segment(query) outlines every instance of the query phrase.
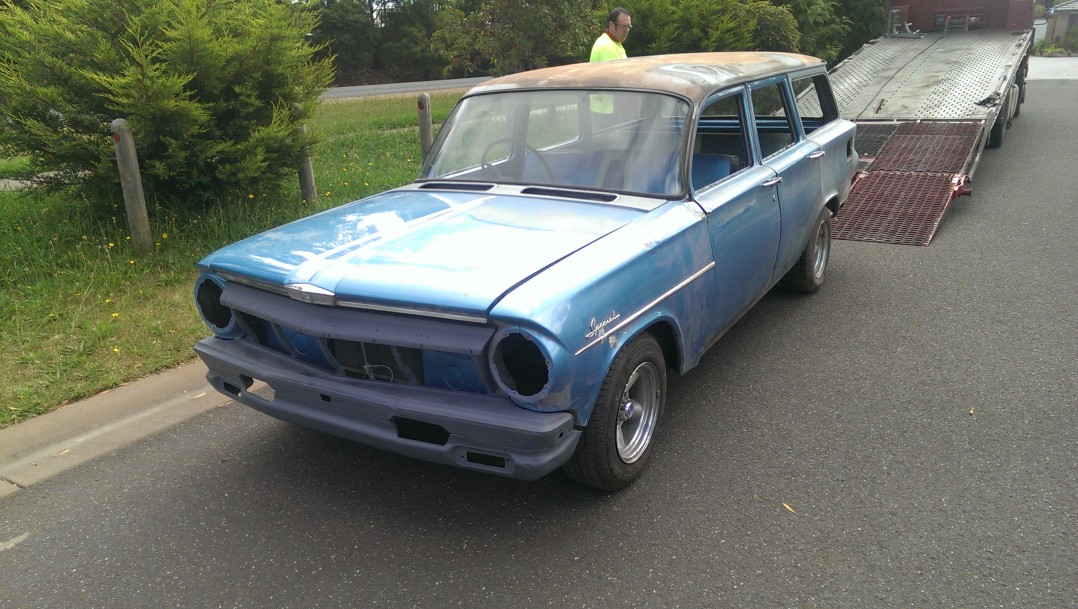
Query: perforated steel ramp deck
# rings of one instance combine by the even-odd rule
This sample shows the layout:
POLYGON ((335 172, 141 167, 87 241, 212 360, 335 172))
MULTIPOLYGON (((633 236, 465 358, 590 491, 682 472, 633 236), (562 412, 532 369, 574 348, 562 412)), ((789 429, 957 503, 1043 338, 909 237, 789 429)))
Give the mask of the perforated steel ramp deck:
POLYGON ((860 156, 865 157, 876 157, 886 142, 894 133, 899 125, 891 123, 882 123, 878 124, 868 123, 858 123, 856 137, 856 149, 860 156))
POLYGON ((976 154, 983 121, 954 122, 858 123, 857 147, 860 152, 862 131, 869 137, 868 148, 879 147, 870 165, 854 185, 843 209, 833 225, 833 237, 839 239, 907 245, 928 245, 934 236, 976 154))
POLYGON ((863 47, 831 71, 831 84, 843 117, 856 121, 966 120, 985 119, 995 114, 980 102, 999 91, 1002 74, 1012 71, 1020 64, 1031 32, 981 30, 965 32, 929 33, 917 38, 880 38, 863 47))
POLYGON ((906 245, 929 245, 952 200, 952 176, 948 174, 935 174, 911 172, 882 171, 865 173, 856 183, 842 211, 833 224, 832 237, 839 239, 906 245))
POLYGON ((882 171, 904 171, 959 174, 966 172, 976 150, 977 139, 985 121, 968 121, 964 122, 938 122, 902 123, 886 141, 869 168, 869 172, 882 171))

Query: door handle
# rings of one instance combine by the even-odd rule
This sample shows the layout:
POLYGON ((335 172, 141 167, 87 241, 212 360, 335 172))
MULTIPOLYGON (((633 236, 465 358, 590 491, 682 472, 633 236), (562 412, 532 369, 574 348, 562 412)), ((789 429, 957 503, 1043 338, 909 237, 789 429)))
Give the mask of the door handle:
POLYGON ((765 182, 761 183, 761 187, 768 187, 776 185, 782 182, 783 180, 781 176, 775 176, 765 181, 765 182))
POLYGON ((826 151, 822 150, 820 150, 812 153, 808 155, 809 160, 810 159, 815 159, 820 158, 826 155, 826 151))

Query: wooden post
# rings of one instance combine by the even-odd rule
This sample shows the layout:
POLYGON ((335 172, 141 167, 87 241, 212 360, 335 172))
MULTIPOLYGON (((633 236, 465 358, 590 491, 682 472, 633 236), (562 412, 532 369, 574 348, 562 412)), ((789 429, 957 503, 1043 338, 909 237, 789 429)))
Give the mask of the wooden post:
POLYGON ((146 253, 152 249, 152 239, 136 150, 131 132, 125 119, 119 118, 111 122, 111 127, 130 233, 133 247, 136 253, 146 253))
POLYGON ((433 142, 433 133, 429 94, 424 92, 419 94, 417 99, 420 139, 422 154, 422 161, 425 164, 433 142))
MULTIPOLYGON (((317 200, 317 191, 311 158, 309 152, 308 148, 305 144, 303 147, 303 154, 298 169, 301 191, 301 196, 304 201, 312 203, 317 200)), ((296 128, 295 132, 295 136, 301 140, 305 140, 307 135, 307 128, 305 124, 296 128)))

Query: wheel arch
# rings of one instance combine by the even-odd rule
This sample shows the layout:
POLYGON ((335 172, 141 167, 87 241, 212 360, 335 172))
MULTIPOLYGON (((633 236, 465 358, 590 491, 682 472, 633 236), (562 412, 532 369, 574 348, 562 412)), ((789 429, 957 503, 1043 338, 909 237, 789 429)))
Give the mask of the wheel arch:
POLYGON ((834 194, 823 206, 830 210, 832 217, 837 217, 840 209, 840 200, 838 195, 834 194))
POLYGON ((682 360, 680 345, 680 341, 672 323, 667 320, 661 319, 653 322, 632 338, 644 334, 650 334, 659 344, 668 370, 680 371, 680 364, 682 360))
MULTIPOLYGON (((646 335, 654 339, 660 347, 667 370, 682 374, 686 371, 681 367, 687 356, 682 352, 683 340, 674 321, 664 317, 660 317, 641 324, 629 331, 619 335, 615 348, 609 349, 603 357, 604 363, 602 378, 608 374, 619 353, 630 344, 639 338, 646 335)), ((576 410, 576 417, 579 425, 586 425, 591 417, 595 398, 598 394, 600 388, 596 385, 592 388, 594 395, 589 392, 589 398, 586 402, 587 407, 576 410)))

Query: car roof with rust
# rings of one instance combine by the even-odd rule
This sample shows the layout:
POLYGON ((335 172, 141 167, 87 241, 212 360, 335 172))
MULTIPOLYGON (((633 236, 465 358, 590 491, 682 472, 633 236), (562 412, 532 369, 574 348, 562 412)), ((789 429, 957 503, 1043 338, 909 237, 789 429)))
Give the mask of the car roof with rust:
POLYGON ((727 86, 800 69, 825 65, 824 60, 804 55, 774 52, 717 52, 647 56, 596 63, 582 63, 539 69, 510 75, 490 80, 470 90, 469 95, 519 89, 575 88, 630 89, 642 89, 676 93, 698 102, 717 89, 727 86))

